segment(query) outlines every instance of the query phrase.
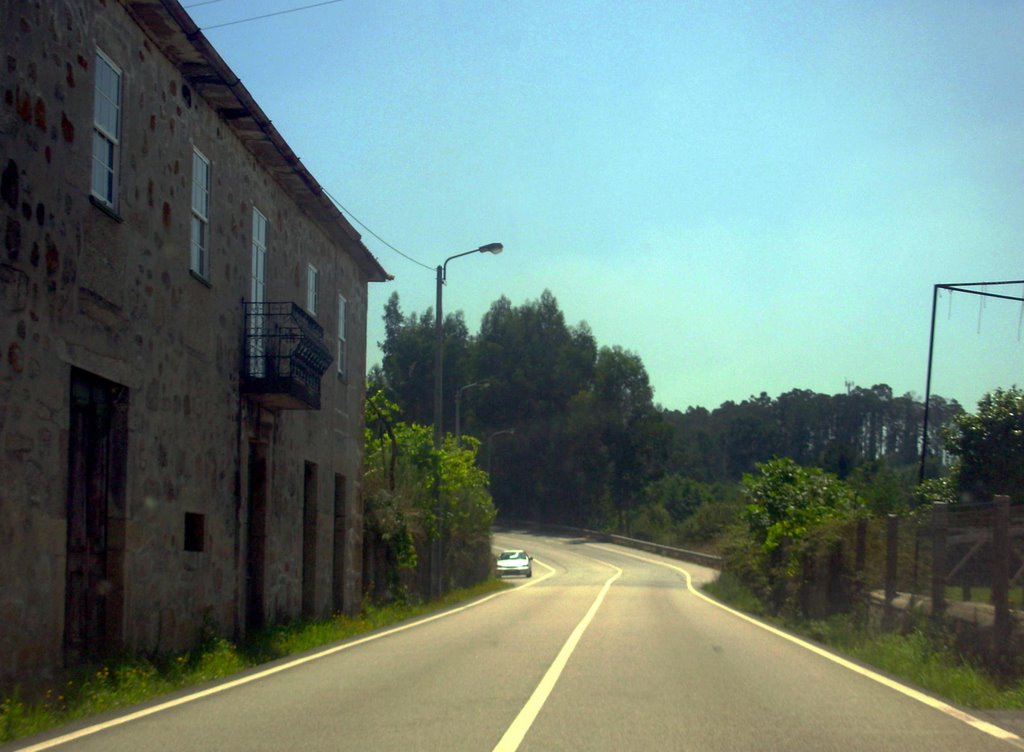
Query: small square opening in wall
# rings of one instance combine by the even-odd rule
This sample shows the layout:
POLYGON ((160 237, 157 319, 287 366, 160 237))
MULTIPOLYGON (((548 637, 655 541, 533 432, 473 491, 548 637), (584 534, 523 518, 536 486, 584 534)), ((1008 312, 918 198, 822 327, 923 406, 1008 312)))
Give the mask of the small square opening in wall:
POLYGON ((184 542, 184 550, 200 552, 204 550, 205 534, 205 514, 186 512, 185 517, 184 542))

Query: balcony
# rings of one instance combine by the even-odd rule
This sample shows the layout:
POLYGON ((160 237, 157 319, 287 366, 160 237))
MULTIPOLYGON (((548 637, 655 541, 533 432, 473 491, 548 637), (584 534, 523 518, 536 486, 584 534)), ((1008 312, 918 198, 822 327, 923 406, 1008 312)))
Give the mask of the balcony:
POLYGON ((269 302, 257 303, 243 302, 245 333, 241 380, 241 391, 260 404, 273 409, 321 409, 321 379, 333 360, 325 342, 322 327, 294 302, 269 302))

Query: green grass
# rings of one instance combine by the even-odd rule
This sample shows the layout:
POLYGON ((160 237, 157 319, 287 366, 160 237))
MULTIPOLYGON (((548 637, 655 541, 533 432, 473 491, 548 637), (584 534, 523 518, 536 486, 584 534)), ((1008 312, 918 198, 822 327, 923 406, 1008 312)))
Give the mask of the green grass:
MULTIPOLYGON (((962 587, 958 585, 948 585, 946 588, 946 597, 947 601, 955 601, 990 604, 992 602, 991 593, 991 588, 988 586, 973 586, 970 590, 970 599, 965 599, 962 587)), ((1024 595, 1021 588, 1018 586, 1010 589, 1009 597, 1008 599, 1010 608, 1021 608, 1024 595)))
POLYGON ((766 615, 766 610, 761 602, 739 579, 727 572, 722 572, 719 577, 703 586, 701 590, 736 609, 758 616, 766 615))
POLYGON ((498 580, 492 579, 475 587, 454 591, 440 599, 420 604, 394 604, 382 607, 367 606, 357 617, 336 616, 322 621, 296 622, 268 627, 240 645, 209 633, 193 651, 156 658, 129 656, 105 665, 81 670, 59 685, 52 687, 28 700, 18 688, 0 701, 0 743, 11 741, 87 716, 136 704, 179 689, 226 677, 263 663, 355 637, 399 622, 433 613, 510 586, 498 580))
MULTIPOLYGON (((1008 686, 1000 682, 975 662, 957 653, 941 641, 932 640, 925 626, 905 634, 879 632, 859 627, 848 614, 821 621, 784 621, 769 619, 791 631, 824 644, 852 658, 963 706, 980 709, 1024 709, 1024 682, 1016 681, 1008 686)), ((765 618, 766 610, 757 598, 738 580, 724 573, 717 582, 704 586, 706 592, 733 607, 765 618)))

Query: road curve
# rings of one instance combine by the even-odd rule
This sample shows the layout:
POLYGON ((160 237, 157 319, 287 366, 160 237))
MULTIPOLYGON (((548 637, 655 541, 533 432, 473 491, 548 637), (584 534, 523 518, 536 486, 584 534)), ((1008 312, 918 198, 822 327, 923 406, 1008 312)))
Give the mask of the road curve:
POLYGON ((534 578, 517 581, 517 588, 443 616, 409 624, 291 660, 204 688, 206 695, 185 694, 141 708, 59 730, 12 745, 10 749, 137 750, 567 750, 885 750, 914 751, 1024 749, 1019 739, 996 727, 970 726, 969 717, 949 707, 945 712, 854 669, 720 607, 687 588, 686 572, 696 585, 715 575, 710 570, 604 544, 520 532, 495 535, 495 547, 523 547, 535 556, 534 578))

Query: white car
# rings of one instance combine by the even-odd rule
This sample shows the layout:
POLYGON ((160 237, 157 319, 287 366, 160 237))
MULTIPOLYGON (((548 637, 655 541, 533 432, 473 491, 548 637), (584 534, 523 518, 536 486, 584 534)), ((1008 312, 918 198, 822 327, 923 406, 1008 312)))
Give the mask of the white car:
POLYGON ((520 574, 526 577, 532 577, 532 558, 523 550, 516 549, 503 551, 498 557, 496 568, 498 577, 506 575, 520 574))

